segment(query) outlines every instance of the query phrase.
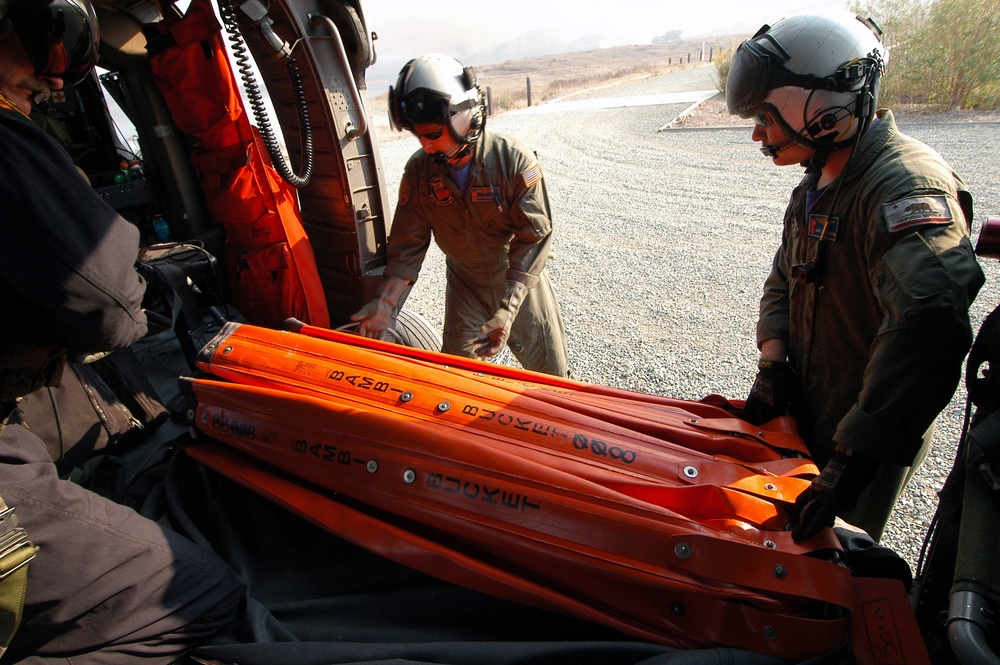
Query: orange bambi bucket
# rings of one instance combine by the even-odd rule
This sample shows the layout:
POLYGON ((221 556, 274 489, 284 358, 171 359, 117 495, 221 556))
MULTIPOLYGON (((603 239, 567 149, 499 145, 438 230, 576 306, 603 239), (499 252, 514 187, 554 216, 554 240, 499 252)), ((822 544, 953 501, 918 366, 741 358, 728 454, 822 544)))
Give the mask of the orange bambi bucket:
POLYGON ((386 557, 467 587, 602 623, 633 636, 683 648, 730 646, 802 660, 849 642, 854 595, 850 570, 808 553, 839 548, 832 530, 799 545, 786 530, 789 506, 817 472, 788 418, 755 428, 713 404, 643 395, 399 346, 306 326, 298 334, 231 322, 200 352, 199 367, 208 374, 185 383, 196 401, 194 426, 227 446, 211 443, 189 447, 189 454, 337 534, 386 557))

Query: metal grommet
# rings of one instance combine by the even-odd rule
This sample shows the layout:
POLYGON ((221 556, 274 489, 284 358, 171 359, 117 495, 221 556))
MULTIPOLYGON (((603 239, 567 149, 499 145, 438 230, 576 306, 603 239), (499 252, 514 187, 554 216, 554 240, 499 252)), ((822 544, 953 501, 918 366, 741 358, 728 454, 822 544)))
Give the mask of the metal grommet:
POLYGON ((683 468, 683 473, 686 477, 691 478, 697 478, 699 474, 698 470, 695 466, 688 465, 683 468))
POLYGON ((674 550, 676 556, 680 559, 684 560, 688 559, 692 555, 692 551, 690 545, 685 542, 680 542, 675 545, 674 550))
POLYGON ((767 548, 772 549, 776 549, 777 547, 776 543, 774 541, 770 540, 764 540, 763 545, 767 548))
POLYGON ((403 475, 403 480, 408 484, 412 484, 416 479, 416 472, 411 469, 407 469, 403 475))
POLYGON ((764 485, 764 489, 768 491, 774 491, 777 489, 776 485, 775 485, 771 483, 768 483, 764 485))
POLYGON ((403 402, 408 402, 412 400, 413 398, 413 393, 409 391, 406 391, 400 395, 400 400, 403 402))
POLYGON ((366 468, 369 473, 373 473, 377 472, 378 468, 378 464, 376 460, 369 460, 366 464, 366 468))
POLYGON ((769 640, 773 640, 777 639, 778 635, 777 631, 774 627, 770 626, 765 626, 763 632, 765 637, 769 640))
POLYGON ((223 354, 227 354, 233 351, 234 347, 230 345, 230 346, 225 347, 222 352, 223 354))
POLYGON ((698 419, 696 418, 690 418, 687 422, 691 424, 696 424, 698 423, 698 419))
MULTIPOLYGON (((203 424, 207 424, 209 419, 208 414, 203 412, 200 419, 203 424)), ((191 416, 193 420, 194 413, 192 412, 188 412, 191 413, 191 416)))
POLYGON ((451 408, 451 404, 447 401, 441 401, 437 406, 437 410, 442 413, 447 411, 451 408))
POLYGON ((776 578, 780 579, 784 579, 787 575, 787 570, 782 564, 778 564, 773 567, 773 572, 776 578))
POLYGON ((766 438, 766 436, 765 432, 761 431, 758 431, 756 435, 760 438, 766 438))

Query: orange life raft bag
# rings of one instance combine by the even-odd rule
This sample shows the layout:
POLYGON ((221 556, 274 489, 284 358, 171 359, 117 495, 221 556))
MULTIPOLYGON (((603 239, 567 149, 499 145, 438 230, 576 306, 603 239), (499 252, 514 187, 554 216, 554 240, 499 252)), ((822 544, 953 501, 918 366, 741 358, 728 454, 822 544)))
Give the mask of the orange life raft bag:
POLYGON ((221 36, 221 28, 209 1, 193 0, 183 17, 170 12, 156 28, 165 34, 156 42, 161 45, 149 58, 152 73, 178 128, 197 140, 191 152, 191 162, 199 176, 210 212, 225 228, 227 238, 225 263, 236 307, 254 324, 278 327, 291 316, 318 326, 329 326, 329 314, 313 250, 302 225, 296 190, 278 176, 256 128, 249 122, 221 36))
MULTIPOLYGON (((814 553, 840 548, 832 529, 801 545, 790 538, 788 507, 817 472, 789 418, 754 427, 717 405, 640 394, 409 348, 308 326, 295 333, 230 323, 201 352, 198 365, 208 375, 184 381, 197 403, 189 412, 197 429, 220 442, 190 446, 189 454, 329 530, 378 554, 463 586, 608 625, 631 636, 685 648, 729 646, 800 660, 838 648, 850 641, 852 611, 859 608, 850 570, 814 553)), ((906 604, 902 584, 892 580, 887 593, 906 604)))

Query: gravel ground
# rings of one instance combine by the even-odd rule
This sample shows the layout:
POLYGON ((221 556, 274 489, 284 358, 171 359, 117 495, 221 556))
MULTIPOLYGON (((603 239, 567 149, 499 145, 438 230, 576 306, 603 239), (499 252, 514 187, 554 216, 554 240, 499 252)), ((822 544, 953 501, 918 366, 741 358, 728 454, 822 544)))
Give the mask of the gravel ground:
MULTIPOLYGON (((608 85, 571 96, 573 101, 594 100, 591 108, 553 103, 490 117, 489 126, 521 137, 537 150, 549 188, 556 231, 549 266, 566 324, 572 373, 576 379, 654 394, 695 400, 712 392, 743 399, 752 383, 757 355, 753 334, 760 289, 780 237, 782 215, 790 192, 802 175, 800 168, 773 166, 751 142, 746 121, 733 122, 714 99, 692 109, 692 101, 638 105, 644 96, 715 89, 714 70, 708 66, 608 85)), ((903 112, 896 116, 903 131, 934 146, 963 178, 976 198, 973 238, 987 216, 1000 216, 1000 170, 993 149, 1000 136, 1000 119, 994 114, 936 116, 903 112)), ((938 421, 934 450, 899 502, 883 542, 901 554, 915 569, 922 540, 936 504, 936 494, 952 464, 964 413, 965 393, 962 386, 938 421)), ((444 258, 433 247, 407 305, 440 328, 443 318, 444 258)), ((380 149, 393 208, 402 168, 418 144, 409 135, 388 133, 382 125, 380 149)), ((974 306, 973 316, 977 325, 1000 299, 1000 281, 995 260, 981 260, 988 279, 974 306)))

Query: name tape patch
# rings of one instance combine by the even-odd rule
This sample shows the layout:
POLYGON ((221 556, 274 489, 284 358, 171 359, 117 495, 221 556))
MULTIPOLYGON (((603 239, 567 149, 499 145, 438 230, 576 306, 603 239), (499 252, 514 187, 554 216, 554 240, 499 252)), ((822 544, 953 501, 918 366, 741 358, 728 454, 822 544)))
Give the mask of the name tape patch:
POLYGON ((500 192, 499 187, 475 187, 471 189, 471 195, 473 203, 498 203, 500 199, 500 192))

